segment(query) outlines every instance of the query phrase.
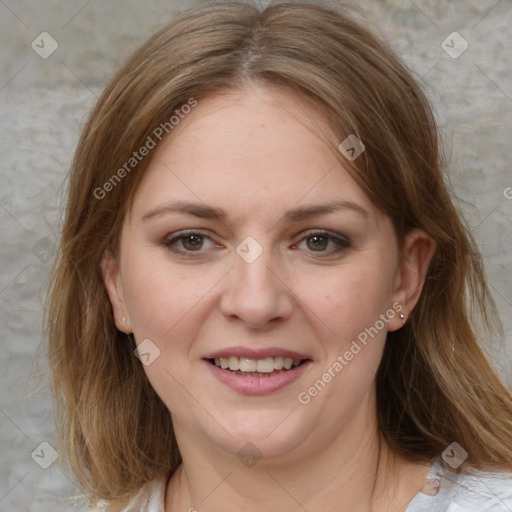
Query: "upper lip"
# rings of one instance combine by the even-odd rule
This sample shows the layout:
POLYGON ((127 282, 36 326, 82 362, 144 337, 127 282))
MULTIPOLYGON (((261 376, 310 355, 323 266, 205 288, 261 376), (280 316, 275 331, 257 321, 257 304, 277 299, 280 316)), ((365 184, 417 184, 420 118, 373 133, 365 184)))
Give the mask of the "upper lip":
POLYGON ((264 359, 270 357, 280 357, 304 360, 305 359, 310 359, 309 355, 277 347, 260 348, 236 346, 209 353, 203 359, 209 359, 226 358, 232 356, 241 357, 245 357, 253 359, 264 359))

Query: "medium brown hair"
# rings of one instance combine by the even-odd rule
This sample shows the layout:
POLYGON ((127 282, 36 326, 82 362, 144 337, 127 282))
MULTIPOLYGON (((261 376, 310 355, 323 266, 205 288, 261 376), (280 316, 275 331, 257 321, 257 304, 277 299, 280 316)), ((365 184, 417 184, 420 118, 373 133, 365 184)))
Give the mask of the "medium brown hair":
POLYGON ((138 359, 134 355, 135 342, 116 329, 100 266, 103 254, 108 248, 117 254, 120 229, 151 158, 143 160, 99 200, 97 192, 180 106, 221 90, 253 82, 284 87, 323 112, 333 150, 374 204, 392 220, 399 243, 412 228, 423 228, 437 243, 421 297, 404 328, 389 334, 377 379, 378 415, 381 431, 393 448, 413 459, 429 459, 439 454, 454 440, 469 452, 467 464, 480 468, 512 467, 512 397, 495 373, 479 345, 475 325, 480 326, 480 339, 491 334, 495 309, 485 281, 482 262, 477 247, 454 206, 444 180, 436 125, 429 103, 414 78, 388 46, 335 3, 280 2, 263 10, 242 2, 230 2, 191 11, 155 34, 112 79, 94 108, 83 131, 73 163, 59 255, 53 277, 48 322, 49 354, 59 415, 60 451, 68 453, 73 471, 91 499, 104 498, 112 501, 112 510, 126 502, 144 484, 161 475, 170 476, 181 461, 168 410, 152 388, 138 359), (365 153, 351 163, 335 147, 349 134, 354 134, 365 144, 365 153))

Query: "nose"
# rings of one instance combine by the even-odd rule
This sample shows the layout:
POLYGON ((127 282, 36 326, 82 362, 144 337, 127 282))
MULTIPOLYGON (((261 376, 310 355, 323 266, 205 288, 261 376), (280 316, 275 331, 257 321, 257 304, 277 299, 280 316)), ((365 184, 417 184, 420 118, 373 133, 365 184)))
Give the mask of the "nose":
POLYGON ((291 316, 294 301, 293 295, 281 266, 271 260, 268 251, 264 251, 255 261, 249 262, 235 254, 234 267, 225 280, 220 306, 223 315, 227 318, 239 320, 247 326, 254 329, 266 329, 280 320, 285 320, 291 316))

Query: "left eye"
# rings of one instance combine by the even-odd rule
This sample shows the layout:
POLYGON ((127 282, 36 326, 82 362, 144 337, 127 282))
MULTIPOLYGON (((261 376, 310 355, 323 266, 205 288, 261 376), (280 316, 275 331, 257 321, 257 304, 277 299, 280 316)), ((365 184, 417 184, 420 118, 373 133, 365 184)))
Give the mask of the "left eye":
POLYGON ((307 248, 313 252, 338 252, 351 246, 349 240, 343 237, 339 237, 328 233, 321 232, 319 233, 313 233, 302 239, 300 243, 306 243, 307 248), (334 244, 334 248, 328 251, 329 243, 334 244))

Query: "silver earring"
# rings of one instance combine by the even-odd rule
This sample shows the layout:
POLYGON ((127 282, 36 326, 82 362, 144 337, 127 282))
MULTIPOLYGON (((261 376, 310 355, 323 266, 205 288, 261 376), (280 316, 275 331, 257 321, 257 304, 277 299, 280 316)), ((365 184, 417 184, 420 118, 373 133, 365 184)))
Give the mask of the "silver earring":
POLYGON ((403 323, 407 322, 406 321, 405 316, 403 313, 399 313, 401 314, 399 315, 403 323))

